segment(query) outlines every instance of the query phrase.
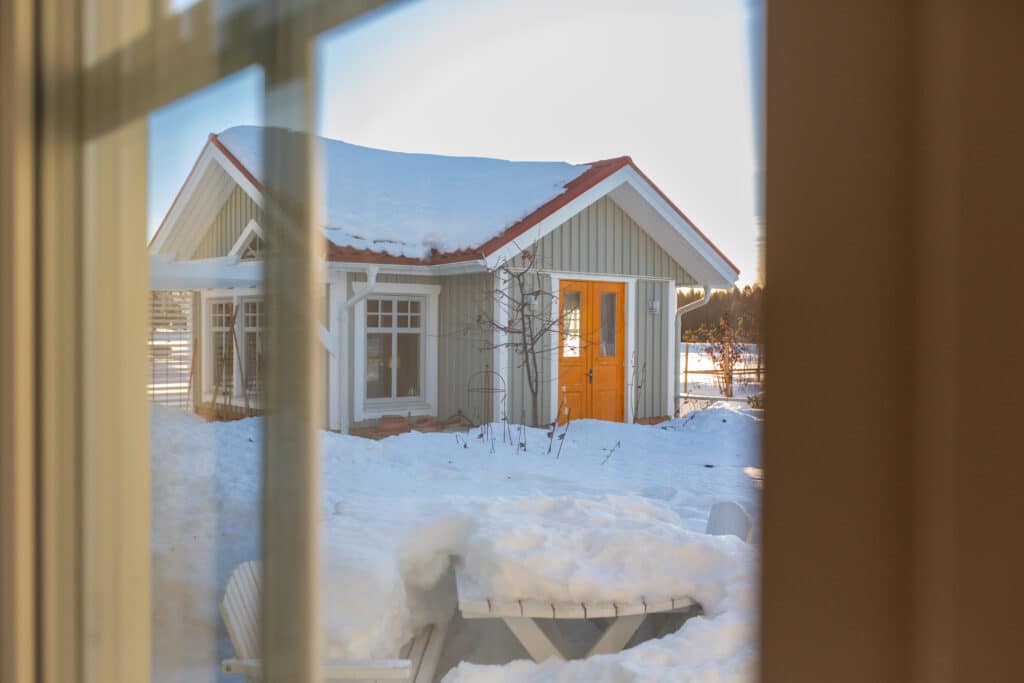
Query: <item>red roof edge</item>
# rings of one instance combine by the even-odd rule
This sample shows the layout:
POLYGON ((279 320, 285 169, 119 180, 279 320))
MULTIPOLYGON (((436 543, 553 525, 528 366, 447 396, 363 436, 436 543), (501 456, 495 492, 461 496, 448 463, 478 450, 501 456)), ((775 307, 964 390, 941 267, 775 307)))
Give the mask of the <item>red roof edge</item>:
POLYGON ((209 140, 239 171, 248 180, 258 189, 262 192, 265 192, 265 188, 261 183, 238 159, 219 139, 216 133, 210 133, 209 140))

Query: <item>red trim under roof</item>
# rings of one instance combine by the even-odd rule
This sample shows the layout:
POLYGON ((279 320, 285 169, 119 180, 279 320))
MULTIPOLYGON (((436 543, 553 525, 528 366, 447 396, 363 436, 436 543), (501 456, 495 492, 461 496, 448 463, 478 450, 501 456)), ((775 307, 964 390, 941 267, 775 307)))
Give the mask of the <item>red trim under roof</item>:
MULTIPOLYGON (((665 193, 640 170, 628 155, 589 163, 586 171, 565 185, 563 192, 478 247, 451 252, 434 252, 426 259, 398 256, 371 250, 337 245, 327 240, 326 259, 332 261, 379 263, 405 265, 430 265, 483 259, 509 243, 619 170, 627 166, 632 167, 701 238, 738 274, 739 269, 668 197, 665 193)), ((241 173, 261 191, 265 192, 265 188, 257 179, 212 132, 208 139, 241 173)))

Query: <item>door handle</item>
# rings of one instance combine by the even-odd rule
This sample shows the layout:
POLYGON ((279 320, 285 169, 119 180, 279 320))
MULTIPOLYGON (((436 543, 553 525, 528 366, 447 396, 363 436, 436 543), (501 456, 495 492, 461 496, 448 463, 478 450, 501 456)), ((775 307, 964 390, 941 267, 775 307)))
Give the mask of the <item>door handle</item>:
POLYGON ((593 383, 593 370, 594 369, 590 368, 587 374, 588 376, 588 383, 591 384, 593 383))

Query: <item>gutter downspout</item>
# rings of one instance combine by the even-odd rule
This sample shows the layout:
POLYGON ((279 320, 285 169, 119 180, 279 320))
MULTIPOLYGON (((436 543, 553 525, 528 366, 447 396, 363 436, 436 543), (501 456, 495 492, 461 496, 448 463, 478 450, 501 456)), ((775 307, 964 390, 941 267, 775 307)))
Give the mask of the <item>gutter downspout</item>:
POLYGON ((365 287, 360 291, 354 294, 346 303, 347 307, 351 307, 364 299, 372 293, 376 286, 379 269, 378 265, 372 265, 367 267, 366 273, 367 275, 367 282, 365 287))
MULTIPOLYGON (((372 265, 367 268, 367 286, 353 296, 346 302, 346 306, 351 307, 371 294, 377 284, 378 266, 372 265)), ((320 341, 322 345, 328 352, 331 356, 338 357, 339 353, 338 340, 336 336, 332 336, 330 332, 321 323, 318 330, 320 341)))
POLYGON ((678 363, 678 343, 680 343, 681 335, 682 316, 692 311, 702 307, 708 304, 711 298, 712 290, 708 285, 703 285, 704 294, 700 300, 694 301, 676 309, 675 316, 675 344, 677 348, 673 365, 675 369, 674 417, 678 417, 680 412, 680 381, 678 363))

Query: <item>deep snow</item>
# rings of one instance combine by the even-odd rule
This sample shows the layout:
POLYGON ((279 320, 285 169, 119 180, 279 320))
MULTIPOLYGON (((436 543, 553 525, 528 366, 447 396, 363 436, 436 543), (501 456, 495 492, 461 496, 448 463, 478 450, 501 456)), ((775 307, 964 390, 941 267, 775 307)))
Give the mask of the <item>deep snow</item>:
MULTIPOLYGON (((346 142, 318 137, 315 149, 322 167, 323 188, 319 192, 325 199, 322 220, 328 239, 338 245, 381 251, 398 256, 424 258, 433 249, 444 252, 477 247, 563 192, 564 186, 590 167, 559 162, 516 162, 486 158, 402 153, 358 146, 346 142)), ((243 126, 226 129, 217 137, 256 178, 262 177, 262 127, 243 126)), ((284 129, 273 129, 277 135, 299 135, 284 129)))
MULTIPOLYGON (((561 664, 519 661, 499 667, 461 663, 446 676, 446 683, 486 683, 510 681, 740 681, 754 678, 757 551, 733 537, 708 537, 702 533, 711 503, 735 499, 758 518, 757 468, 760 421, 755 412, 719 406, 656 427, 573 421, 560 457, 547 453, 548 439, 542 430, 525 430, 526 453, 503 441, 499 424, 486 439, 478 429, 466 435, 409 433, 378 442, 329 433, 323 434, 322 579, 325 657, 391 658, 418 626, 451 612, 454 599, 444 580, 453 556, 480 592, 496 599, 624 600, 646 595, 691 594, 703 604, 706 616, 689 619, 678 632, 617 654, 561 664)), ((219 660, 232 654, 217 608, 228 573, 239 562, 258 558, 259 419, 213 424, 169 408, 154 407, 152 421, 154 645, 154 681, 217 681, 219 660)), ((455 633, 445 660, 496 661, 472 656, 483 644, 462 633, 474 645, 460 653, 455 633)), ((494 639, 508 641, 512 635, 491 629, 494 639)))

